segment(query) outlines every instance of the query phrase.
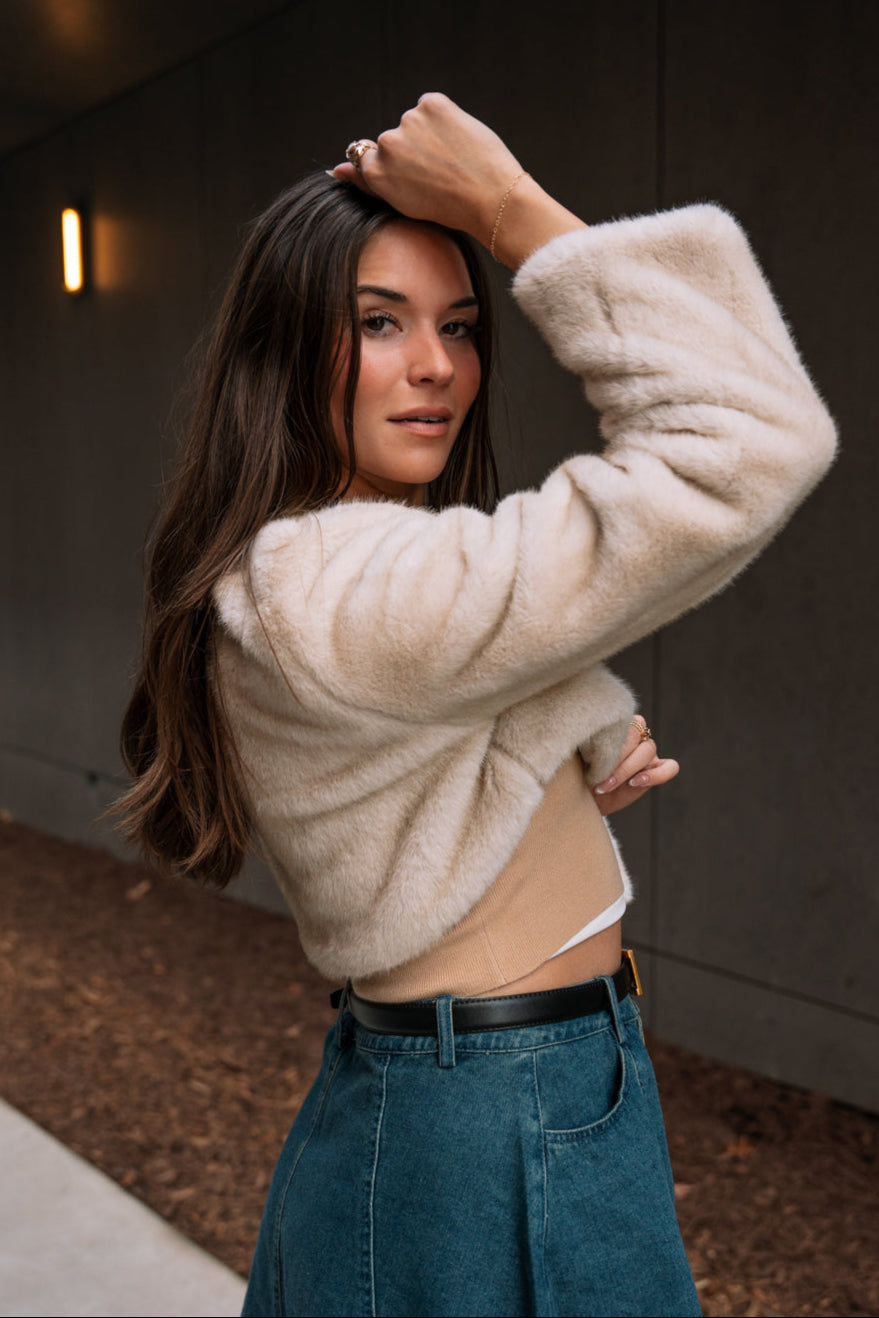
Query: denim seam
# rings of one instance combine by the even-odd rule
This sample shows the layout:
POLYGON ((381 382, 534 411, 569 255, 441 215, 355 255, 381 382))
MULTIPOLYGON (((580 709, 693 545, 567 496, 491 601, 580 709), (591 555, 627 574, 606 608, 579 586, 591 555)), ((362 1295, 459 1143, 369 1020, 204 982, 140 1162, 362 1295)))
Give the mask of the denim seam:
POLYGON ((298 1152, 288 1175, 280 1201, 273 1226, 276 1263, 274 1284, 277 1314, 283 1314, 282 1297, 282 1274, 281 1227, 287 1199, 291 1185, 301 1159, 312 1138, 337 1070, 342 1055, 340 1051, 337 1056, 329 1073, 309 1131, 298 1152))
POLYGON ((374 1220, 375 1189, 378 1169, 382 1129, 387 1095, 387 1075, 390 1058, 388 1057, 383 1068, 382 1077, 381 1097, 374 1129, 374 1152, 373 1163, 369 1186, 368 1205, 368 1244, 367 1248, 368 1270, 368 1285, 370 1300, 369 1312, 372 1318, 376 1316, 375 1265, 375 1243, 374 1220))
POLYGON ((534 1049, 533 1058, 534 1084, 538 1115, 542 1164, 543 1204, 543 1220, 541 1238, 541 1267, 545 1292, 549 1295, 549 1281, 546 1264, 546 1250, 549 1212, 548 1205, 548 1172, 546 1146, 540 1090, 537 1066, 537 1055, 534 1049))
POLYGON ((630 1059, 639 1091, 644 1094, 644 1087, 634 1050, 629 1044, 625 1044, 625 1049, 630 1059))

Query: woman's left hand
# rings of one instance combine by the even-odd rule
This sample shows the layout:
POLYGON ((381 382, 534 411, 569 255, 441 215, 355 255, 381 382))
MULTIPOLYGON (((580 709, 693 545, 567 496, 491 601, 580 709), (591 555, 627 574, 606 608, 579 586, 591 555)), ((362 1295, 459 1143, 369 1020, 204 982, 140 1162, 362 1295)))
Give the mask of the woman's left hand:
POLYGON ((680 766, 676 760, 658 757, 656 744, 649 732, 644 716, 636 715, 626 737, 620 759, 610 775, 591 790, 602 815, 608 815, 628 806, 641 797, 653 787, 669 782, 679 773, 680 766))

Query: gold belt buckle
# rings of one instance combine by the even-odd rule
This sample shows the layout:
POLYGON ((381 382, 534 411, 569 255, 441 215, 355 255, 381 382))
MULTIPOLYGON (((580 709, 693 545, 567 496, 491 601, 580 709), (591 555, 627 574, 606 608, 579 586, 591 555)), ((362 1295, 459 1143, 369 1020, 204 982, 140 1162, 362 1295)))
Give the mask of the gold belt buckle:
POLYGON ((635 957, 633 950, 628 948, 622 948, 621 953, 622 962, 627 968, 628 975, 630 986, 630 991, 637 997, 644 995, 635 957))

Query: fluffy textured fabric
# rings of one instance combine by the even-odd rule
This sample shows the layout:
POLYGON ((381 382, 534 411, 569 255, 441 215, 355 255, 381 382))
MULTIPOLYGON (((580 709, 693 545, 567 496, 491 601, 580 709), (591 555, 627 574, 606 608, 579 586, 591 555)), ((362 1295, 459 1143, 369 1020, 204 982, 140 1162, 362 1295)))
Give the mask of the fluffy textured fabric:
POLYGON ((606 450, 566 460, 540 487, 504 498, 492 517, 465 507, 437 513, 389 502, 353 502, 269 524, 259 533, 245 562, 218 585, 219 673, 246 774, 255 828, 298 922, 305 953, 327 977, 365 976, 406 961, 429 947, 470 909, 505 865, 557 768, 581 745, 594 783, 613 768, 634 706, 631 694, 601 662, 720 590, 765 546, 824 472, 834 454, 835 428, 811 384, 741 230, 729 215, 713 206, 697 206, 576 231, 553 240, 522 265, 512 291, 566 367, 582 376, 589 401, 599 410, 606 450))

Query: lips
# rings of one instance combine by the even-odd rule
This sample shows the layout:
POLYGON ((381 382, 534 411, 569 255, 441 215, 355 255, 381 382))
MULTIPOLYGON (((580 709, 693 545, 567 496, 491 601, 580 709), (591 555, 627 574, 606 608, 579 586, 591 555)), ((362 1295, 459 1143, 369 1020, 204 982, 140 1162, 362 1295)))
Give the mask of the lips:
POLYGON ((390 422, 409 435, 424 438, 443 439, 450 433, 450 424, 453 414, 450 408, 444 406, 432 407, 427 406, 413 409, 389 418, 390 422))
POLYGON ((389 418, 392 422, 446 422, 451 419, 452 413, 449 408, 441 406, 433 408, 429 407, 411 409, 406 412, 389 418))

